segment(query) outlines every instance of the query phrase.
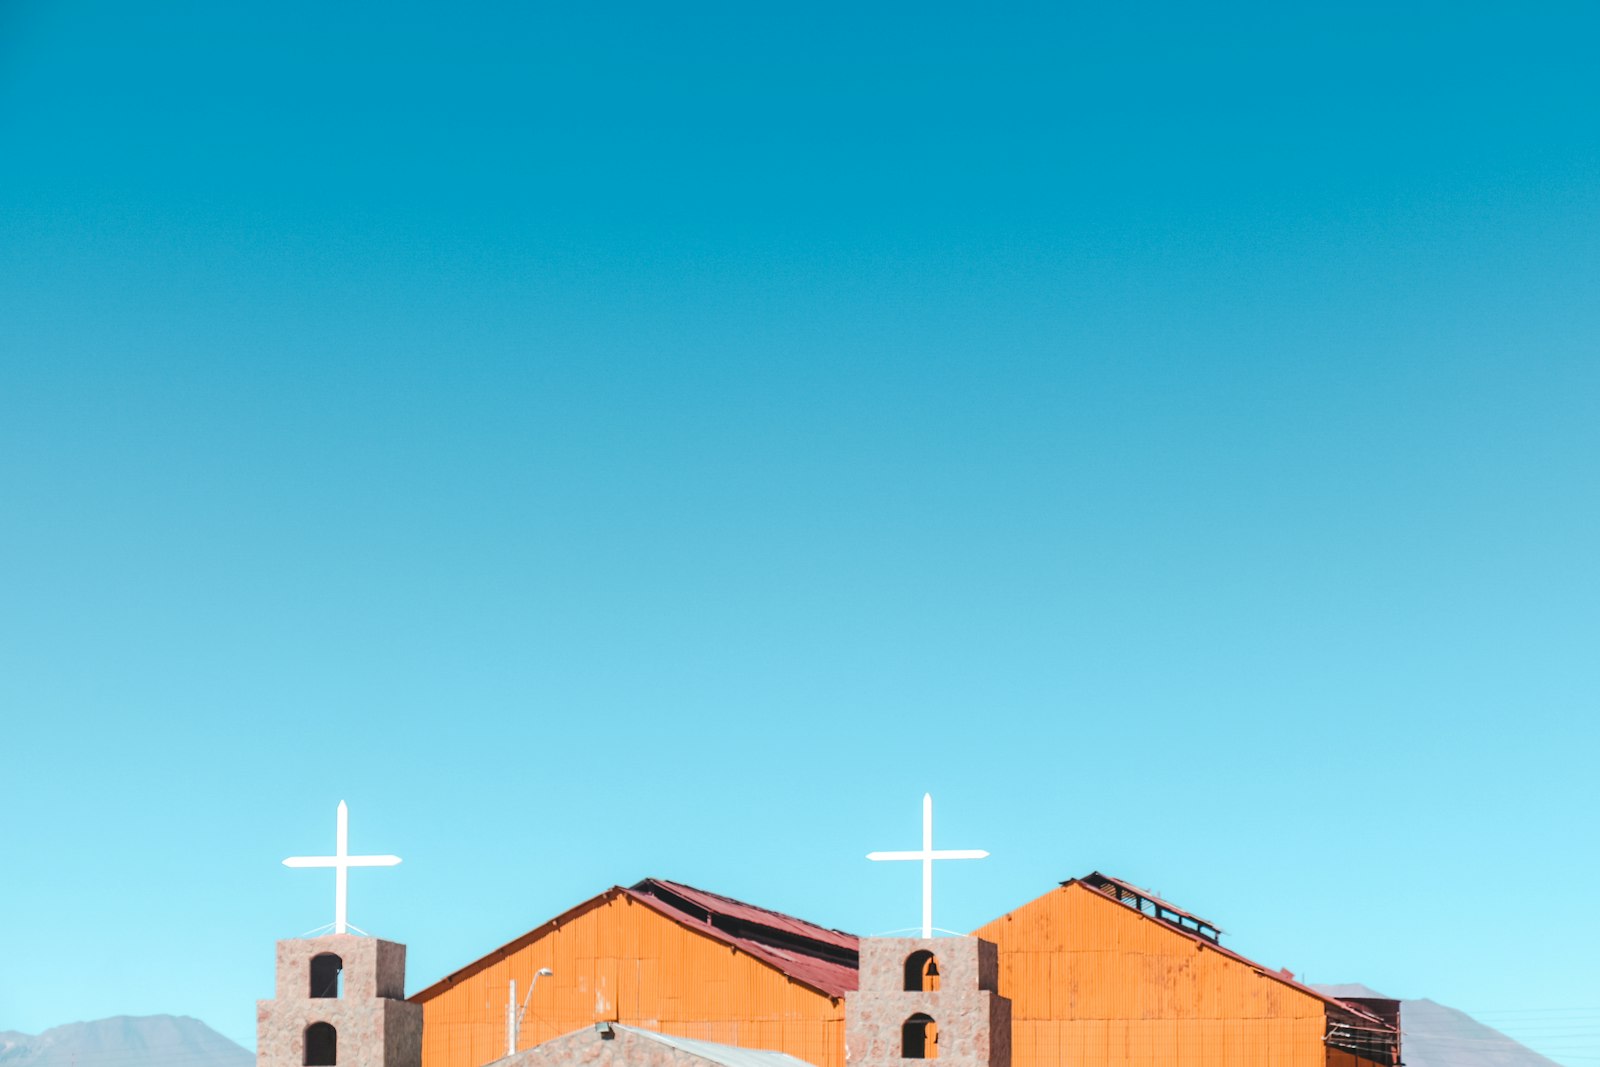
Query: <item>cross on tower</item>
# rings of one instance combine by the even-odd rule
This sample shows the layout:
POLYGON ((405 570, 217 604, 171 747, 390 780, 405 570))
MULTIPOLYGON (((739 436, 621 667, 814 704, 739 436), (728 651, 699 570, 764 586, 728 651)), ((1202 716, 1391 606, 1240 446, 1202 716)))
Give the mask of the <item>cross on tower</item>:
POLYGON ((335 855, 320 857, 289 857, 282 862, 290 868, 334 867, 336 875, 336 911, 334 934, 347 934, 347 878, 350 867, 392 866, 401 863, 401 858, 391 855, 354 856, 348 855, 348 811, 346 803, 341 800, 337 808, 336 841, 335 855))
POLYGON ((877 851, 869 853, 867 859, 877 861, 922 861, 923 911, 922 938, 932 938, 932 876, 934 860, 978 859, 987 857, 989 852, 981 850, 934 850, 932 846, 932 805, 931 794, 925 794, 923 800, 923 848, 918 851, 877 851))

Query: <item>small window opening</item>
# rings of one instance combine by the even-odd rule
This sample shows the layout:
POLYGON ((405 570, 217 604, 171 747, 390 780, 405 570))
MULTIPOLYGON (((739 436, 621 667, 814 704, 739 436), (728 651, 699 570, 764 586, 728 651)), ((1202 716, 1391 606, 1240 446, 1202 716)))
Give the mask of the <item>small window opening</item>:
POLYGON ((335 1028, 327 1022, 319 1022, 309 1025, 305 1032, 305 1049, 303 1063, 306 1067, 334 1067, 337 1063, 337 1036, 335 1028))
POLYGON ((938 1025, 926 1014, 918 1013, 911 1016, 902 1026, 902 1057, 908 1059, 938 1059, 938 1025))
POLYGON ((310 962, 310 997, 315 998, 337 998, 342 996, 342 958, 329 952, 314 956, 310 962))
POLYGON ((904 990, 909 991, 931 992, 940 990, 940 974, 936 958, 932 952, 920 950, 908 956, 905 966, 904 990))

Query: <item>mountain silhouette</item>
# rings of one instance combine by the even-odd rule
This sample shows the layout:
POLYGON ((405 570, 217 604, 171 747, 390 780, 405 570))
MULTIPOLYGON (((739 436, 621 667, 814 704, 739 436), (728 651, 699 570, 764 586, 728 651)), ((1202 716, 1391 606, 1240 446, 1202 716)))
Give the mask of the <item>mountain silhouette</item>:
MULTIPOLYGON (((1401 1057, 1406 1067, 1561 1067, 1557 1063, 1463 1012, 1427 999, 1400 1001, 1400 1015, 1402 1034, 1401 1057)), ((1391 999, 1360 984, 1315 985, 1317 990, 1333 997, 1365 997, 1391 999)))
POLYGON ((157 1015, 153 1016, 124 1016, 57 1026, 35 1036, 12 1031, 0 1032, 0 1067, 253 1067, 255 1055, 192 1017, 157 1015))

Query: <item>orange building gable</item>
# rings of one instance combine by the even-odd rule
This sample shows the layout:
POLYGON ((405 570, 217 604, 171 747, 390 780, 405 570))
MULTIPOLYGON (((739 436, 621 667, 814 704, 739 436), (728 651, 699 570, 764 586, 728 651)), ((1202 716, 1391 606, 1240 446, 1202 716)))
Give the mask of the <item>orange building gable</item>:
POLYGON ((975 936, 995 942, 999 951, 999 991, 1012 1000, 1013 1067, 1153 1067, 1177 1063, 1189 1067, 1366 1067, 1398 1064, 1398 1028, 1370 1008, 1335 1000, 1219 946, 1220 929, 1126 883, 1096 873, 1072 881, 974 931, 975 936))
POLYGON ((525 1048, 606 1020, 674 1035, 788 1053, 821 1067, 844 1067, 844 996, 856 985, 857 939, 850 935, 671 882, 648 879, 630 888, 613 887, 414 995, 411 1000, 424 1006, 423 1067, 479 1067, 507 1054, 506 1007, 510 980, 515 979, 520 1002, 541 967, 554 973, 539 980, 521 1024, 518 1048, 525 1048))
MULTIPOLYGON (((537 970, 548 967, 554 974, 539 981, 521 1026, 520 1049, 605 1020, 674 1035, 789 1053, 819 1067, 844 1067, 844 997, 856 988, 859 941, 851 935, 675 883, 651 879, 626 889, 615 886, 413 996, 424 1011, 423 1067, 481 1067, 505 1055, 508 980, 516 979, 520 999, 537 970)), ((999 993, 1011 1000, 1011 1067, 1391 1067, 1398 1063, 1399 1035, 1395 1002, 1336 1000, 1221 947, 1219 928, 1130 885, 1097 873, 1062 885, 973 932, 999 946, 999 993)))

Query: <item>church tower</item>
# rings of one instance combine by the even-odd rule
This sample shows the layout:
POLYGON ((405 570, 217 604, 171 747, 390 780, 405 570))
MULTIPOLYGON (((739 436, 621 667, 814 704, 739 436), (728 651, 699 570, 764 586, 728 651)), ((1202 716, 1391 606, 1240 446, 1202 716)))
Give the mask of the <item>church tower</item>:
POLYGON ((275 999, 258 1001, 258 1040, 257 1067, 421 1067, 422 1006, 404 1000, 405 945, 352 934, 335 934, 321 937, 277 941, 275 999))
POLYGON ((849 1067, 906 1067, 905 1060, 939 1060, 938 1067, 1011 1067, 1011 1002, 997 993, 998 953, 994 943, 970 937, 948 938, 871 938, 860 941, 859 988, 846 999, 846 1044, 849 1067))
POLYGON ((402 861, 394 855, 351 855, 348 851, 348 807, 342 800, 336 811, 336 848, 333 856, 291 857, 282 862, 292 868, 332 868, 335 873, 335 918, 330 935, 277 941, 275 998, 257 1002, 258 1032, 257 1067, 421 1067, 422 1007, 404 1000, 405 945, 347 932, 347 881, 350 868, 394 866, 402 861))

